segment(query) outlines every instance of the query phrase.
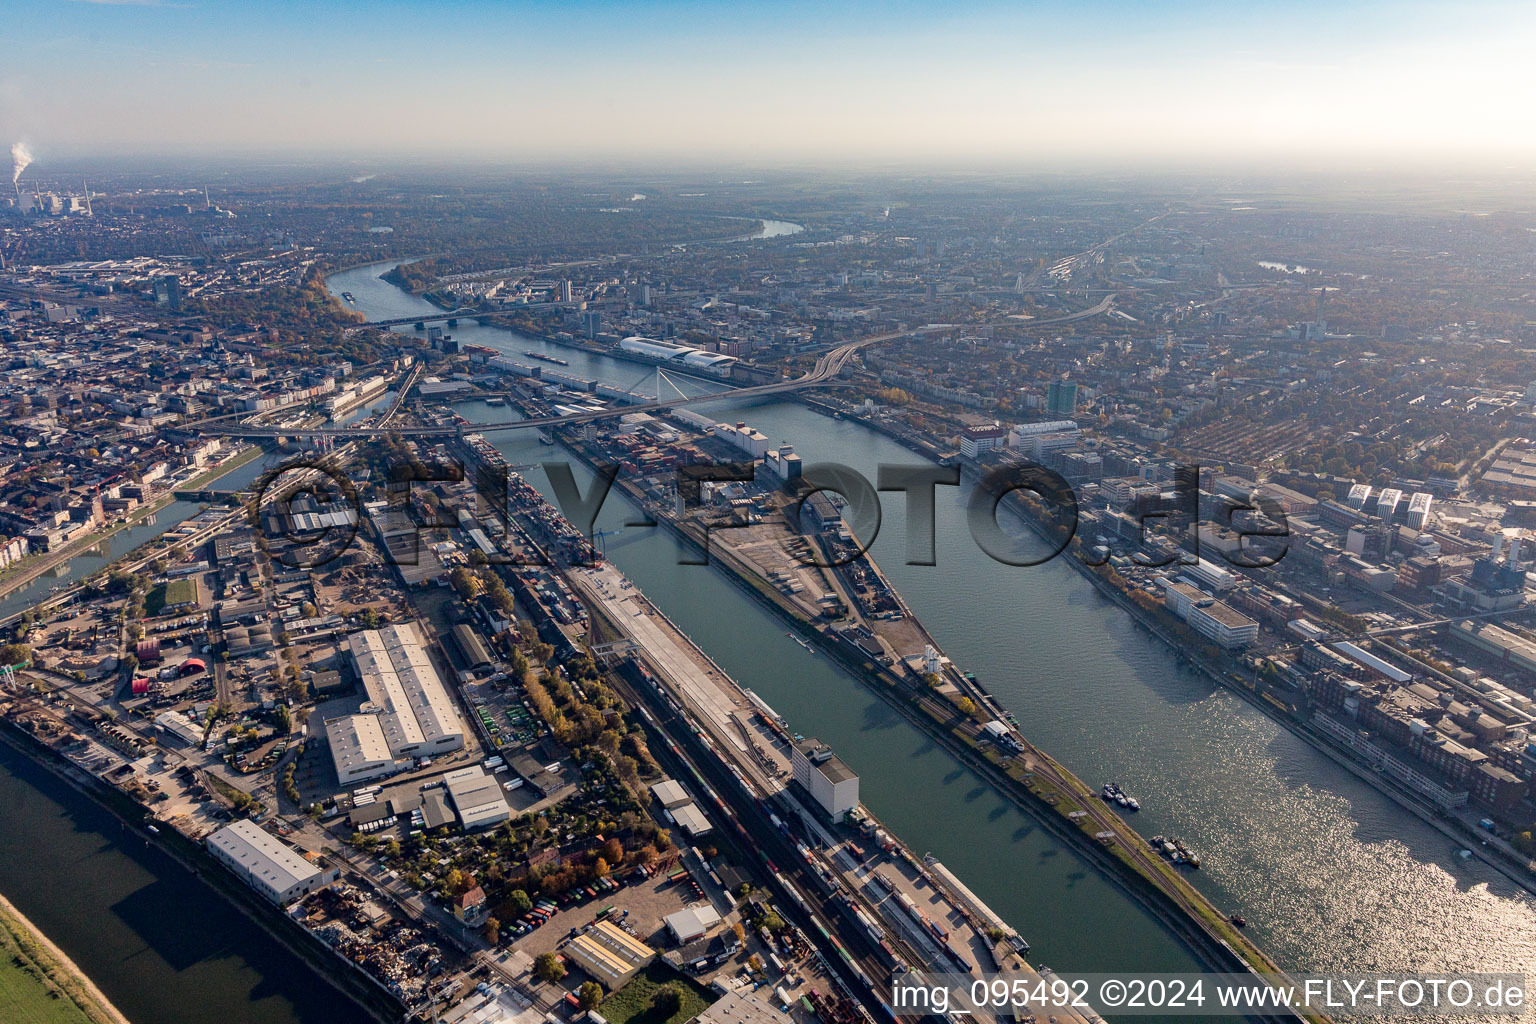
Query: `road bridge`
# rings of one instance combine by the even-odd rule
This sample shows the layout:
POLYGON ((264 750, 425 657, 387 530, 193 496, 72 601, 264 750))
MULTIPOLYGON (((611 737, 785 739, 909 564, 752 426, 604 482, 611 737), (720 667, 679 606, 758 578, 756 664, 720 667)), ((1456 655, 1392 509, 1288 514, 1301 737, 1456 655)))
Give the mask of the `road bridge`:
MULTIPOLYGON (((471 431, 482 434, 513 430, 538 429, 591 422, 625 414, 659 411, 728 398, 740 399, 793 392, 809 387, 826 385, 843 370, 857 352, 868 346, 896 339, 947 329, 936 326, 899 329, 845 343, 821 354, 812 370, 796 378, 720 392, 674 397, 590 412, 475 424, 471 431)), ((341 427, 251 427, 235 424, 215 424, 205 420, 206 432, 251 438, 313 438, 331 436, 357 438, 394 434, 404 437, 452 437, 464 432, 459 426, 429 426, 394 428, 383 426, 341 427)), ((1089 308, 1055 317, 1031 320, 1022 325, 1030 328, 1075 322, 1108 312, 1113 307, 1114 295, 1109 294, 1089 308)), ((1021 326, 1019 322, 1008 317, 992 323, 1021 326)))

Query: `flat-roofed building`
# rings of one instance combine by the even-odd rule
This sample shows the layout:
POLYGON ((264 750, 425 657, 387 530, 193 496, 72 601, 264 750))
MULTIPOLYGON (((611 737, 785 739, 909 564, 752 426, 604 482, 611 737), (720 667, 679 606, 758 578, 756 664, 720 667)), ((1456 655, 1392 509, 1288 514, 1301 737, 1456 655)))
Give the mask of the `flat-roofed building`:
POLYGON ((450 772, 444 776, 445 787, 459 816, 462 827, 467 831, 488 827, 510 819, 511 810, 504 797, 500 783, 477 765, 450 772))
POLYGON ((1183 619, 1197 632, 1211 639, 1224 648, 1238 648, 1254 641, 1258 634, 1258 623, 1230 606, 1212 597, 1190 583, 1164 582, 1165 603, 1168 609, 1183 619))
POLYGON ((746 990, 736 990, 726 994, 699 1014, 695 1024, 792 1024, 792 1018, 766 1002, 760 995, 746 990))
POLYGON ((267 898, 278 904, 283 904, 321 888, 336 880, 338 873, 335 869, 326 870, 312 863, 297 851, 249 820, 240 820, 222 828, 207 838, 206 845, 211 855, 267 898))
POLYGON ((600 921, 571 941, 565 948, 565 955, 596 981, 602 984, 611 992, 621 987, 656 957, 654 950, 609 921, 600 921))
POLYGON ((325 724, 331 755, 341 786, 350 786, 389 774, 394 770, 395 764, 378 715, 356 714, 328 720, 325 724))
POLYGON ((1009 432, 1004 428, 995 424, 985 426, 967 426, 960 431, 960 446, 962 454, 970 458, 977 458, 981 453, 1006 447, 1009 432))
POLYGON ((664 922, 678 944, 685 945, 705 936, 710 929, 721 923, 721 916, 708 903, 695 906, 691 906, 667 916, 664 922))
POLYGON ((666 779, 651 786, 651 793, 664 808, 671 809, 691 802, 691 797, 683 786, 674 779, 666 779))
POLYGON ((347 637, 352 661, 369 697, 362 712, 376 715, 391 753, 397 758, 440 754, 464 747, 464 726, 440 677, 432 665, 413 624, 401 624, 378 630, 362 630, 347 637))
POLYGON ((833 753, 830 747, 813 738, 806 738, 795 743, 792 750, 792 776, 821 806, 834 821, 839 821, 859 803, 859 777, 833 753))
POLYGON ((690 801, 679 806, 668 809, 674 820, 691 838, 697 838, 707 834, 713 829, 707 818, 694 802, 690 801))

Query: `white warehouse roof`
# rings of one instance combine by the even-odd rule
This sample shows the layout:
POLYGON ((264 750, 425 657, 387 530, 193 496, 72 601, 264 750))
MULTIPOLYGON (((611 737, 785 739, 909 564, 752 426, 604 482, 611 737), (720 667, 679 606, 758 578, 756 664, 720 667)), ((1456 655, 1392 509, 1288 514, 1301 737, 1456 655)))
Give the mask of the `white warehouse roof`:
POLYGON ((277 899, 321 874, 321 869, 307 860, 292 848, 251 821, 241 819, 208 836, 207 844, 216 857, 235 869, 244 873, 252 885, 277 899))
POLYGON ((331 719, 326 722, 326 729, 332 757, 339 781, 344 785, 373 778, 393 768, 394 761, 378 715, 358 714, 331 719))
POLYGON ((463 826, 467 831, 509 819, 511 811, 502 794, 500 783, 477 765, 451 772, 444 776, 445 785, 463 826))
POLYGON ((456 749, 464 744, 464 729, 442 680, 432 665, 413 625, 407 624, 354 633, 347 639, 354 663, 367 692, 369 704, 376 707, 387 744, 395 756, 456 749))

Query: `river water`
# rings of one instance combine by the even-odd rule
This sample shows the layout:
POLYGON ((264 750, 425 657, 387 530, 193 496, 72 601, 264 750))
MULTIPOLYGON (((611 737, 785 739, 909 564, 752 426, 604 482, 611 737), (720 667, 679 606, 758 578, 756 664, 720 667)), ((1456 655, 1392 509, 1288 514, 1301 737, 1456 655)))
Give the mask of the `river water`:
MULTIPOLYGON (((1205 867, 1191 878, 1224 910, 1245 915, 1254 938, 1287 970, 1441 970, 1536 971, 1536 900, 1485 866, 1456 859, 1449 841, 1232 694, 1177 666, 1166 649, 1105 600, 1064 560, 1021 570, 992 561, 969 539, 960 489, 940 489, 936 567, 904 565, 904 510, 899 494, 885 497, 882 534, 871 551, 940 644, 963 670, 972 671, 1018 718, 1026 734, 1091 785, 1116 781, 1142 801, 1138 830, 1180 836, 1202 853, 1205 867)), ((629 527, 606 543, 608 554, 657 604, 730 672, 776 707, 797 731, 826 739, 860 775, 863 797, 912 847, 937 855, 1031 940, 1040 959, 1056 968, 1178 970, 1189 957, 1142 913, 865 690, 787 637, 781 624, 711 569, 678 565, 676 544, 658 530, 629 527)), ((722 419, 745 419, 775 442, 790 441, 805 460, 849 464, 873 481, 879 463, 913 464, 919 457, 859 423, 828 419, 790 400, 725 400, 696 407, 722 419)), ((543 350, 570 361, 570 372, 655 393, 654 370, 495 329, 461 322, 454 336, 511 354, 543 350)), ((349 291, 372 318, 406 316, 432 307, 378 279, 388 265, 337 274, 330 287, 349 291)), ((560 456, 522 431, 491 435, 512 464, 532 464, 560 456)), ((507 410, 469 401, 459 409, 471 421, 506 420, 507 410)), ((603 528, 618 529, 634 512, 616 499, 603 509, 603 528)), ((545 489, 544 473, 532 470, 529 481, 545 489)))

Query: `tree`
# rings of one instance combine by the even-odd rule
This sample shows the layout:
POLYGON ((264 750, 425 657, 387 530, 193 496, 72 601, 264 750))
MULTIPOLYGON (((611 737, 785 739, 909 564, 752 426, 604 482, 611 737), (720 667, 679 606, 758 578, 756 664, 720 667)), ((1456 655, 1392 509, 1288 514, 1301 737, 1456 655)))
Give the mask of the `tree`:
POLYGON ((611 872, 610 864, 601 856, 596 859, 594 870, 596 876, 600 878, 608 876, 611 872))
POLYGON ((957 702, 957 707, 961 713, 968 716, 973 714, 976 710, 976 706, 973 700, 967 696, 961 696, 957 702))
POLYGON ((566 975, 566 969, 554 952, 546 952, 538 956, 535 961, 535 973, 543 981, 553 983, 558 981, 566 975))
POLYGON ((32 660, 32 651, 29 646, 22 644, 8 644, 0 647, 0 665, 13 665, 32 660))
POLYGON ((616 838, 609 838, 604 844, 601 851, 601 857, 610 865, 617 865, 623 860, 624 854, 622 843, 616 838))
POLYGON ((482 929, 482 935, 489 944, 496 945, 499 940, 499 934, 500 924, 496 917, 489 917, 485 922, 482 929))
POLYGON ((594 1010, 601 1002, 605 993, 602 986, 594 981, 586 981, 579 988, 577 994, 581 1009, 586 1010, 594 1010))
POLYGON ((680 1009, 682 1004, 682 992, 678 985, 669 982, 659 987, 653 995, 650 1006, 663 1019, 670 1017, 680 1009))
POLYGON ((527 913, 532 909, 532 902, 525 890, 518 889, 511 892, 509 899, 516 913, 520 915, 527 913))

